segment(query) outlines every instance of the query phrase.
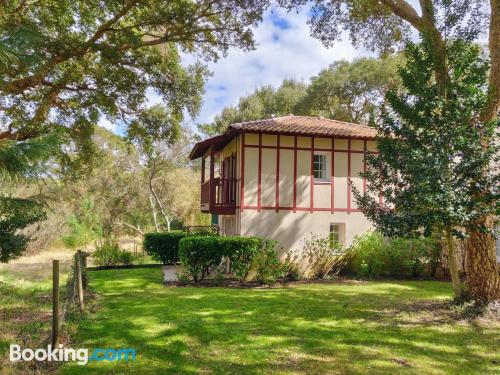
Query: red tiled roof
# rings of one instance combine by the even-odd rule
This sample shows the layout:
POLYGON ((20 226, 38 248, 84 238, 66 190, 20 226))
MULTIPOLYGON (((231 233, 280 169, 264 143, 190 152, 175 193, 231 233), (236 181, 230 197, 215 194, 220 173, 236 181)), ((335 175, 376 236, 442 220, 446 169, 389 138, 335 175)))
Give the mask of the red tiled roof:
POLYGON ((244 132, 255 132, 271 134, 297 135, 327 137, 336 137, 362 139, 374 139, 376 136, 376 130, 369 126, 345 122, 318 117, 288 115, 284 116, 260 120, 231 124, 222 136, 217 136, 196 144, 190 154, 190 159, 195 159, 201 157, 212 144, 217 145, 217 149, 223 147, 237 134, 244 132))
POLYGON ((341 137, 352 138, 373 139, 376 135, 376 130, 368 126, 345 122, 318 117, 302 116, 289 115, 281 117, 238 123, 230 125, 228 129, 234 129, 247 131, 251 131, 280 134, 305 135, 310 135, 331 137, 335 136, 341 137))

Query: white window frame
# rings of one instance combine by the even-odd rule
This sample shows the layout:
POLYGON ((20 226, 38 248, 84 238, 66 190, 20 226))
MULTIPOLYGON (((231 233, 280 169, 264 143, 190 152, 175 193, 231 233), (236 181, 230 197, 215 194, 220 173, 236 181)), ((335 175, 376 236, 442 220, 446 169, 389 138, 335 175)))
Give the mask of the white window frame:
POLYGON ((337 242, 343 247, 345 247, 345 223, 333 222, 329 224, 329 239, 331 242, 331 247, 333 243, 332 232, 333 234, 333 231, 334 227, 338 227, 338 240, 337 242))
POLYGON ((314 182, 330 182, 329 169, 330 171, 330 157, 329 153, 325 152, 314 152, 313 156, 312 167, 312 172, 314 180, 314 182), (324 177, 322 178, 317 178, 315 175, 315 166, 314 157, 317 156, 323 156, 324 158, 325 163, 324 168, 324 177))

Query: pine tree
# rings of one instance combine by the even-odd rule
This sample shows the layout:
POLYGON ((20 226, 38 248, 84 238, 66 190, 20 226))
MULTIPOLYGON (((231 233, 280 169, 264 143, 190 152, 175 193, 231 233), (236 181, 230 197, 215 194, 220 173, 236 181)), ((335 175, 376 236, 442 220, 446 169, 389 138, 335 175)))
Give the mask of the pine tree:
MULTIPOLYGON (((481 111, 487 100, 487 77, 489 66, 488 61, 477 46, 459 40, 451 41, 447 47, 447 76, 444 97, 436 82, 432 44, 425 40, 420 44, 409 44, 406 49, 407 63, 399 70, 405 91, 400 92, 390 91, 386 98, 390 108, 384 113, 382 124, 378 126, 380 137, 378 145, 380 154, 367 156, 368 170, 366 174, 368 194, 363 196, 356 190, 355 195, 360 208, 383 234, 390 236, 423 236, 438 231, 446 233, 455 291, 458 295, 462 290, 457 276, 454 244, 453 238, 463 238, 467 229, 477 224, 477 218, 494 214, 498 207, 498 195, 495 189, 499 181, 498 168, 491 168, 487 176, 482 172, 493 164, 499 147, 490 141, 485 147, 484 138, 493 138, 498 127, 498 120, 487 122, 480 121, 481 111), (383 197, 383 205, 378 201, 379 192, 383 197)), ((500 277, 484 286, 489 300, 493 296, 500 296, 500 277)), ((481 230, 489 230, 485 225, 481 230)))
POLYGON ((11 184, 21 183, 33 183, 39 180, 46 172, 44 161, 48 160, 59 150, 60 138, 58 132, 50 135, 31 139, 26 141, 19 141, 5 140, 0 143, 0 177, 2 182, 0 186, 0 261, 5 263, 18 256, 25 250, 31 237, 24 230, 29 226, 46 218, 46 207, 43 197, 38 196, 28 197, 16 197, 9 193, 7 186, 11 184))

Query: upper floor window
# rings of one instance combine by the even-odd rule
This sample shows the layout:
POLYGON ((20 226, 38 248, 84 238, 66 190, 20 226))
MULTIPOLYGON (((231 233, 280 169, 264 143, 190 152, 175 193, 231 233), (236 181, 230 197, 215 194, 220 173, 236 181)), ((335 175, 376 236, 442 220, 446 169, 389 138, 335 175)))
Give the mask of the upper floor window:
POLYGON ((313 175, 315 180, 318 181, 329 181, 328 174, 328 158, 326 154, 319 153, 315 153, 313 156, 313 175))

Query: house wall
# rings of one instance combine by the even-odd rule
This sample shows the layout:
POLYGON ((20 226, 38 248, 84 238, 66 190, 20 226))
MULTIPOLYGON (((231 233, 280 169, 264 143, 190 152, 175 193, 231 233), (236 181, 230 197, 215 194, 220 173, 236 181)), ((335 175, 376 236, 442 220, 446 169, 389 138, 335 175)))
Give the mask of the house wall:
POLYGON ((376 152, 376 141, 369 141, 339 138, 333 139, 328 138, 246 133, 237 137, 222 151, 225 155, 233 152, 237 152, 237 206, 236 215, 220 216, 222 233, 228 235, 260 236, 278 240, 284 250, 299 248, 304 238, 312 232, 326 237, 329 233, 330 222, 344 224, 345 231, 344 235, 345 245, 349 246, 354 237, 367 231, 373 227, 357 208, 348 180, 360 191, 366 191, 366 184, 359 175, 365 169, 364 150, 376 152), (312 158, 315 153, 324 153, 328 160, 328 180, 320 182, 314 180, 312 158))
POLYGON ((359 191, 364 191, 366 187, 365 183, 359 174, 365 170, 364 149, 373 152, 377 151, 375 141, 371 141, 276 135, 246 133, 244 137, 244 161, 240 161, 244 176, 243 199, 242 210, 282 210, 303 211, 358 212, 355 200, 348 182, 349 178, 359 191), (328 181, 314 181, 312 171, 313 166, 312 159, 315 153, 320 153, 326 155, 328 162, 328 181))

